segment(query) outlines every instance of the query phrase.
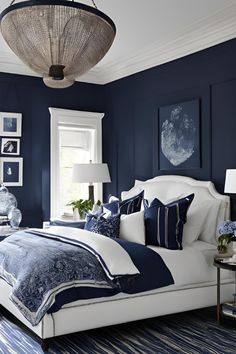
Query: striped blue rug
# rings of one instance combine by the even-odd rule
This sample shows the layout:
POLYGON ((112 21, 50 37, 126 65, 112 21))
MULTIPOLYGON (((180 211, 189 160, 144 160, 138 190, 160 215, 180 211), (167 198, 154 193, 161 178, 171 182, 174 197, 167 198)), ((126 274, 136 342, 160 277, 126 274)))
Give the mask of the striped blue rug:
MULTIPOLYGON (((55 354, 146 354, 173 354, 180 353, 195 354, 202 353, 223 354, 225 353, 236 354, 236 322, 230 321, 224 322, 223 326, 216 325, 216 312, 215 308, 209 308, 207 309, 199 310, 172 315, 120 325, 87 331, 70 335, 59 337, 51 341, 48 353, 55 354)), ((1 309, 0 318, 0 354, 42 354, 43 352, 39 344, 35 340, 31 338, 28 332, 15 324, 12 318, 1 309)))

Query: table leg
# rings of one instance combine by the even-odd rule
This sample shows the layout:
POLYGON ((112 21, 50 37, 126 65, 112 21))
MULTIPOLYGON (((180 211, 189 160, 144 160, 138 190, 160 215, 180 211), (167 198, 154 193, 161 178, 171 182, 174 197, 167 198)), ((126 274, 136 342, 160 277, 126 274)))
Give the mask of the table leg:
POLYGON ((220 269, 221 268, 217 267, 217 323, 220 324, 221 315, 220 302, 220 269))

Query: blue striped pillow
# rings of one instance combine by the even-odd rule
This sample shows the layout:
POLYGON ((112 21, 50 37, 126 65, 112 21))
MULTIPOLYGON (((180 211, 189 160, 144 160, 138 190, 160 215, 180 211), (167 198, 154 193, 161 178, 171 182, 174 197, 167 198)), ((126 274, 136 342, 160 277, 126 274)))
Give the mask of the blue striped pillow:
POLYGON ((127 214, 125 215, 131 214, 137 212, 141 210, 141 206, 144 194, 144 191, 142 191, 137 195, 128 199, 124 200, 119 203, 120 213, 121 214, 127 214))
POLYGON ((119 199, 113 201, 109 203, 103 204, 103 212, 107 213, 108 211, 112 214, 127 214, 125 215, 131 214, 137 212, 141 210, 141 206, 144 194, 144 191, 141 191, 138 195, 122 201, 119 201, 119 199))
POLYGON ((187 218, 187 212, 190 205, 194 197, 194 193, 188 196, 165 205, 159 200, 156 197, 149 206, 148 200, 144 200, 144 216, 145 220, 146 240, 146 245, 154 245, 164 247, 170 249, 182 249, 182 245, 183 227, 186 222, 187 218))

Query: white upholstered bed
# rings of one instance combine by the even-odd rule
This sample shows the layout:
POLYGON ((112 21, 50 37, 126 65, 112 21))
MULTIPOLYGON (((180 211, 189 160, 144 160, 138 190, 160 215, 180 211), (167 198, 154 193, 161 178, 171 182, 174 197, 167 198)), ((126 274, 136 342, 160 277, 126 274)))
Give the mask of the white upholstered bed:
MULTIPOLYGON (((191 234, 192 239, 190 243, 184 243, 184 249, 175 251, 153 246, 149 247, 161 255, 169 268, 175 275, 175 284, 155 290, 137 294, 129 295, 122 293, 109 297, 90 300, 81 300, 65 305, 57 312, 45 315, 38 325, 32 326, 12 302, 9 298, 11 287, 0 277, 0 304, 14 315, 41 339, 45 339, 74 332, 111 325, 163 315, 216 305, 216 271, 213 266, 213 257, 216 252, 216 244, 215 237, 218 226, 222 221, 229 218, 230 205, 229 197, 219 194, 211 182, 198 181, 191 178, 178 176, 160 176, 145 182, 137 181, 131 190, 123 193, 123 198, 131 196, 140 190, 144 190, 144 196, 148 199, 158 197, 164 202, 192 193, 196 194, 192 205, 189 210, 188 222, 185 229, 185 237, 188 237, 186 233, 191 234)), ((222 275, 221 298, 222 302, 230 299, 233 292, 233 282, 230 272, 224 271, 222 275)))

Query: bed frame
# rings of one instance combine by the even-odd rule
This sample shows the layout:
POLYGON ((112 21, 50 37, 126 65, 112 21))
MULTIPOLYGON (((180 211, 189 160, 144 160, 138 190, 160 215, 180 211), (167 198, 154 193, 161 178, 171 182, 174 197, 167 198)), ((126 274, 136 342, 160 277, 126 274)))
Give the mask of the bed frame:
MULTIPOLYGON (((80 331, 112 325, 180 312, 211 306, 216 305, 216 282, 207 283, 179 290, 163 291, 153 294, 138 296, 115 300, 110 297, 106 301, 78 306, 64 307, 57 312, 52 314, 46 314, 37 326, 32 326, 29 322, 8 298, 12 288, 4 280, 0 279, 0 304, 9 311, 25 325, 44 342, 43 347, 47 346, 46 340, 53 337, 80 331)), ((151 181, 166 181, 173 189, 180 187, 183 191, 184 185, 191 186, 194 193, 201 193, 204 197, 221 200, 222 204, 221 212, 222 214, 222 221, 229 218, 230 204, 229 197, 219 194, 215 189, 213 183, 209 182, 198 181, 188 177, 174 176, 160 176, 151 181)), ((221 291, 221 302, 229 301, 234 291, 233 283, 231 279, 222 280, 221 291)))
MULTIPOLYGON (((168 291, 150 295, 146 295, 117 300, 112 300, 80 306, 74 306, 63 308, 56 313, 46 314, 37 326, 32 326, 29 322, 9 299, 11 287, 2 280, 0 280, 1 298, 1 305, 5 308, 32 331, 41 340, 43 349, 47 349, 49 342, 47 339, 54 337, 76 332, 133 321, 197 309, 216 305, 217 301, 216 295, 217 291, 216 285, 212 283, 182 290, 168 291)), ((224 302, 230 300, 234 291, 234 285, 231 279, 223 281, 221 285, 221 301, 224 302)))

